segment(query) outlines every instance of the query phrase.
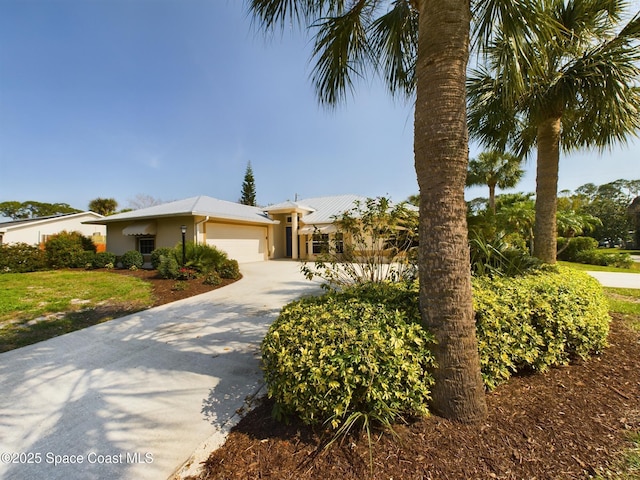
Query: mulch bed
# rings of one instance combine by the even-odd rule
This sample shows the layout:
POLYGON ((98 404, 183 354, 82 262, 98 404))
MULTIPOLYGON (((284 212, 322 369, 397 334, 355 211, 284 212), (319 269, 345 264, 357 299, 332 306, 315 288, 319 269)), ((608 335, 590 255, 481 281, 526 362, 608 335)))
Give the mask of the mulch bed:
POLYGON ((216 286, 203 284, 202 279, 193 279, 184 281, 180 281, 172 279, 164 279, 159 277, 156 270, 149 270, 141 269, 135 270, 115 269, 110 272, 139 278, 147 282, 151 283, 152 287, 154 301, 153 306, 157 306, 208 292, 215 289, 221 288, 237 281, 230 279, 222 279, 221 284, 216 286))
POLYGON ((235 426, 225 444, 213 453, 204 465, 200 479, 354 479, 584 479, 604 471, 613 471, 621 451, 630 447, 629 433, 640 430, 640 334, 628 329, 620 318, 614 318, 609 339, 610 346, 602 354, 566 367, 552 369, 546 373, 519 376, 487 395, 489 415, 484 423, 472 425, 459 424, 434 416, 395 428, 396 437, 388 433, 375 432, 373 449, 373 468, 369 461, 369 446, 366 436, 360 432, 323 450, 328 439, 322 430, 308 427, 293 419, 287 426, 271 419, 271 401, 264 400, 235 426))

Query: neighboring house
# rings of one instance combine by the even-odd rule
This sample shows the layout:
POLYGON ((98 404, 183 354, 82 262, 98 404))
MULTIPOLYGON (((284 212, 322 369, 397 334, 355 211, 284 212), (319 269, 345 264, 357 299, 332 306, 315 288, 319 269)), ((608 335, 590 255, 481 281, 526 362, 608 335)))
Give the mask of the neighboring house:
POLYGON ((106 242, 106 227, 99 225, 86 223, 102 219, 102 215, 89 211, 84 212, 10 221, 0 223, 0 244, 19 243, 42 246, 49 236, 65 231, 71 232, 76 231, 92 239, 100 251, 104 249, 106 242))
POLYGON ((354 207, 356 201, 363 201, 367 198, 353 195, 311 198, 294 202, 289 201, 264 208, 248 206, 204 196, 195 197, 93 220, 87 223, 106 225, 108 242, 107 250, 119 256, 129 250, 137 250, 147 257, 154 249, 162 247, 173 247, 182 241, 181 225, 186 227, 185 241, 212 245, 226 252, 229 256, 241 263, 280 258, 313 259, 333 235, 340 235, 332 224, 334 217, 354 207))

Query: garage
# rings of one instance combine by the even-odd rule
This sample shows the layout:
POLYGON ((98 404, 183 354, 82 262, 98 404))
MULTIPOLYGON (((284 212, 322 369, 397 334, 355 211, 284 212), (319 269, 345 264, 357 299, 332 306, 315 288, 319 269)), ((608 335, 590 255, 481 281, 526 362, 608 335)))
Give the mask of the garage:
POLYGON ((263 261, 268 259, 267 252, 267 226, 254 226, 230 224, 211 223, 207 223, 206 228, 207 245, 212 245, 228 254, 229 258, 235 259, 240 263, 263 261))

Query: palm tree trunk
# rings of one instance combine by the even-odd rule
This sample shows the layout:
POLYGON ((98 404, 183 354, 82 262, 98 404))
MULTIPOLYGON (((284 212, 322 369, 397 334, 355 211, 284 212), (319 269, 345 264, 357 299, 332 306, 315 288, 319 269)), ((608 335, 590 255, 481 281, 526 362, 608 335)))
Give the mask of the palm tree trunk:
POLYGON ((559 116, 547 119, 541 122, 537 131, 537 169, 535 215, 534 236, 534 256, 546 263, 556 264, 557 234, 556 214, 557 208, 557 193, 561 120, 559 116))
POLYGON ((414 141, 415 165, 420 191, 420 235, 419 258, 421 315, 426 327, 437 337, 434 351, 437 367, 434 373, 435 383, 432 394, 432 411, 444 417, 466 422, 481 420, 487 415, 484 388, 480 371, 470 281, 470 266, 464 194, 468 160, 468 138, 466 121, 465 84, 469 42, 470 9, 468 0, 423 0, 420 5, 419 45, 416 70, 417 88, 414 141))
POLYGON ((492 213, 494 215, 496 214, 495 195, 496 184, 494 183, 489 183, 488 188, 489 186, 489 206, 492 213))

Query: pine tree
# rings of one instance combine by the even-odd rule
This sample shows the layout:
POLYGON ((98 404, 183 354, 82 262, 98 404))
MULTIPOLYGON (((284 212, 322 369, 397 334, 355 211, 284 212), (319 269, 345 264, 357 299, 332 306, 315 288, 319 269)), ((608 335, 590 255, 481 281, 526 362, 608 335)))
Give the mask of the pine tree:
POLYGON ((255 182, 251 165, 250 161, 247 166, 242 186, 242 196, 238 202, 245 205, 256 206, 256 199, 255 182))

